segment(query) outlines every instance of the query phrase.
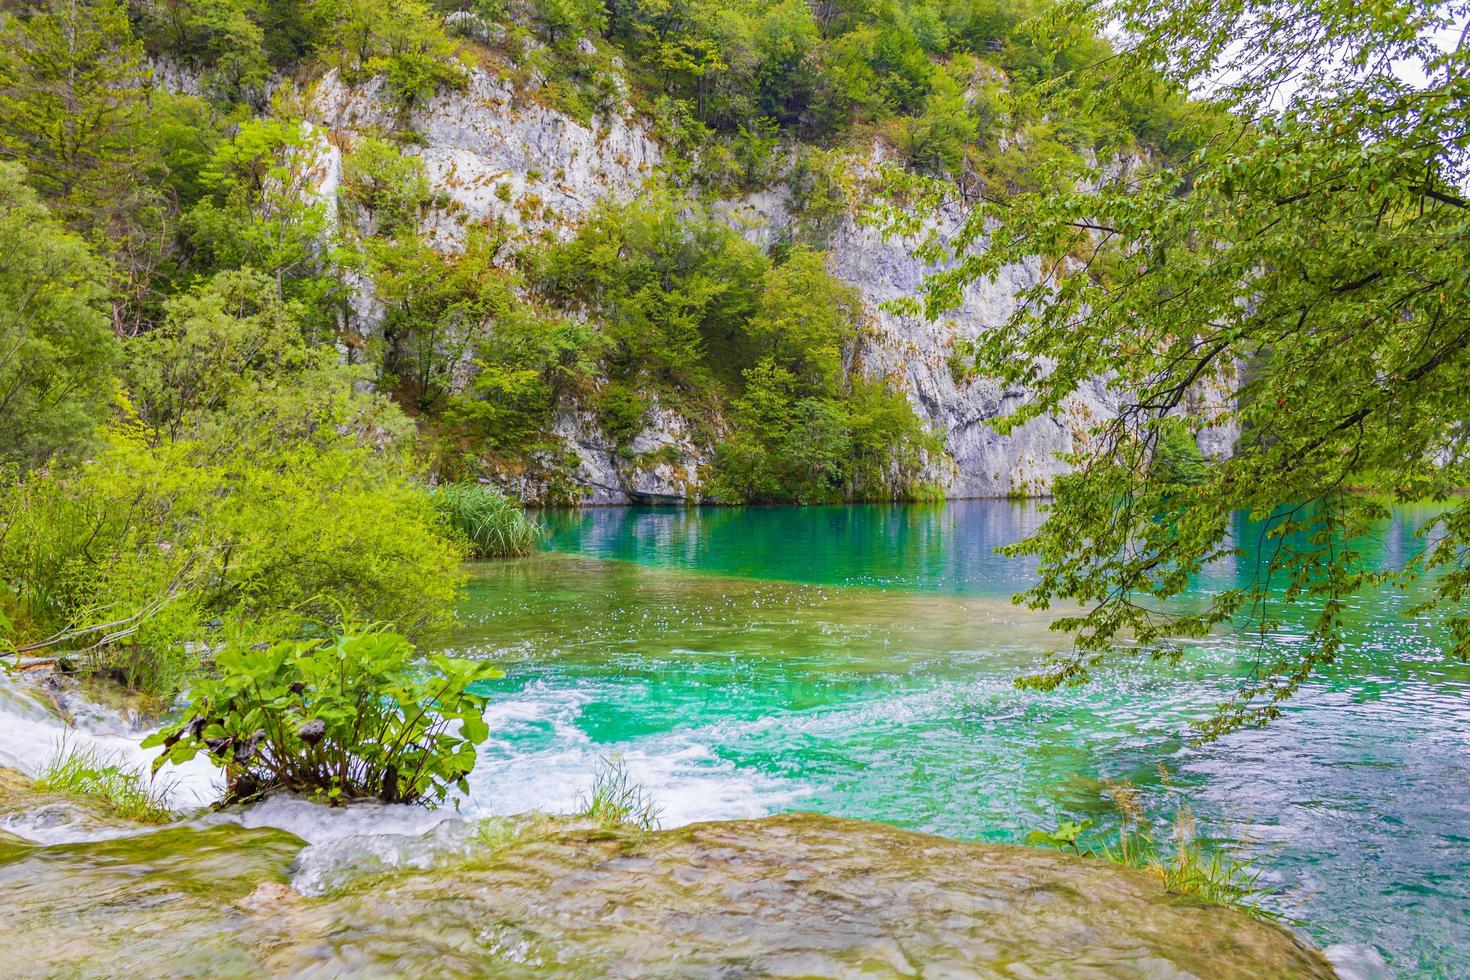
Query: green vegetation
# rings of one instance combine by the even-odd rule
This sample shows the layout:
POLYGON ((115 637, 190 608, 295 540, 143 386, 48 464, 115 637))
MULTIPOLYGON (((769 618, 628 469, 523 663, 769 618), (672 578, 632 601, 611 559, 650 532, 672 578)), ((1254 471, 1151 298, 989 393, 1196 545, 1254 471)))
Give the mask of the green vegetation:
POLYGON ((228 272, 170 300, 159 327, 124 344, 119 400, 89 461, 73 468, 19 470, 5 486, 0 557, 1 596, 20 648, 66 648, 82 665, 141 689, 167 695, 198 665, 189 643, 245 633, 279 637, 340 621, 341 615, 382 617, 415 635, 446 625, 462 552, 440 529, 432 501, 415 482, 400 443, 409 426, 390 401, 360 391, 361 370, 340 365, 332 349, 306 343, 296 304, 279 300, 274 283, 255 272, 228 272))
POLYGON ((602 829, 614 829, 628 827, 644 831, 658 830, 658 807, 639 784, 632 780, 625 764, 620 758, 602 759, 594 774, 593 785, 588 793, 579 798, 578 818, 594 821, 602 829))
POLYGON ((95 418, 107 404, 114 390, 111 374, 119 349, 107 318, 105 268, 80 238, 63 229, 24 182, 25 173, 15 164, 0 164, 0 245, 7 259, 0 273, 0 413, 6 421, 0 434, 0 457, 34 467, 57 455, 72 458, 91 447, 95 418))
POLYGON ((1240 860, 1224 849, 1207 847, 1197 838, 1192 811, 1182 804, 1175 813, 1172 831, 1165 842, 1158 841, 1131 784, 1109 784, 1109 795, 1122 820, 1114 838, 1084 847, 1083 836, 1092 824, 1091 820, 1061 822, 1054 831, 1032 831, 1027 838, 1028 844, 1054 847, 1083 857, 1104 859, 1113 863, 1144 870, 1157 877, 1167 891, 1241 909, 1260 918, 1275 918, 1259 902, 1264 890, 1258 885, 1259 873, 1253 860, 1240 860))
MULTIPOLYGON (((318 366, 336 355, 400 407, 391 441, 435 482, 514 481, 545 503, 577 503, 582 492, 559 419, 591 409, 633 467, 630 445, 659 412, 678 412, 715 461, 698 479, 707 498, 727 502, 923 498, 926 474, 944 455, 900 395, 855 359, 866 311, 826 270, 822 240, 861 195, 851 158, 885 142, 913 171, 952 176, 966 189, 1037 186, 1036 160, 1073 161, 1162 137, 1185 103, 1167 94, 1110 105, 1089 97, 1099 83, 1074 71, 1110 52, 1096 31, 1040 29, 1062 8, 913 2, 825 6, 774 0, 738 5, 702 0, 656 6, 541 0, 519 9, 477 0, 287 3, 87 0, 32 5, 6 16, 0 90, 0 149, 38 196, 21 209, 49 208, 57 249, 93 248, 93 263, 65 256, 74 311, 65 343, 95 345, 52 370, 73 403, 42 412, 54 435, 17 429, 32 468, 62 449, 78 454, 111 405, 107 349, 152 347, 151 337, 178 322, 180 302, 228 273, 268 281, 318 366), (668 153, 663 190, 598 210, 570 240, 553 245, 500 222, 467 228, 413 151, 415 111, 434 96, 463 88, 472 70, 484 70, 581 119, 629 103, 652 119, 668 153), (698 199, 779 181, 790 185, 798 223, 766 252, 737 235, 698 199), (310 80, 331 69, 350 86, 380 86, 393 110, 382 131, 342 132, 315 125, 310 80), (320 194, 326 152, 342 151, 337 200, 320 194), (168 90, 177 71, 199 80, 191 95, 168 90), (1069 100, 1066 114, 1045 102, 1059 85, 1069 100), (427 231, 457 227, 453 248, 427 231)), ((154 388, 125 393, 146 419, 171 392, 169 377, 145 377, 145 364, 122 377, 154 388)), ((539 197, 500 181, 493 192, 523 215, 549 219, 539 197)))
POLYGON ((433 492, 434 505, 447 522, 470 543, 470 556, 478 558, 491 558, 530 555, 545 531, 540 524, 526 516, 523 510, 503 494, 491 487, 474 483, 458 483, 437 487, 433 492))
POLYGON ((195 683, 189 716, 144 740, 144 747, 163 746, 154 767, 190 760, 203 750, 226 773, 226 801, 250 799, 280 788, 315 795, 335 803, 370 798, 388 802, 442 801, 451 787, 466 791, 465 778, 476 764, 475 746, 489 736, 483 716, 488 698, 471 690, 473 684, 502 675, 484 662, 435 655, 420 663, 409 641, 389 631, 350 629, 329 639, 275 643, 264 649, 234 643, 217 653, 215 675, 195 683))
MULTIPOLYGON (((463 557, 526 553, 538 531, 492 484, 525 486, 542 503, 578 503, 583 492, 567 424, 593 412, 628 468, 678 460, 634 449, 648 426, 675 413, 710 459, 691 492, 723 503, 922 499, 945 452, 897 387, 862 364, 863 302, 829 272, 823 239, 856 206, 875 140, 914 173, 955 179, 966 196, 1056 189, 1065 167, 1145 142, 1176 156, 1195 145, 1175 124, 1194 119, 1175 86, 1112 101, 1096 97, 1116 77, 1077 72, 1112 53, 1099 32, 1044 1, 1015 7, 908 0, 856 5, 688 0, 651 5, 541 0, 517 8, 484 1, 47 0, 5 7, 0 31, 0 369, 0 645, 157 694, 220 692, 288 649, 272 671, 304 671, 314 644, 356 622, 388 623, 402 645, 360 636, 336 644, 398 665, 363 670, 361 683, 397 683, 409 646, 448 624, 463 557), (470 222, 416 154, 424 103, 466 87, 477 69, 519 84, 517 99, 535 99, 585 119, 628 103, 651 119, 668 152, 661 174, 634 203, 607 203, 566 235, 506 219, 470 222), (762 249, 731 229, 712 197, 788 181, 798 217, 788 236, 762 249), (389 106, 368 131, 330 129, 314 83, 328 72, 389 106)), ((246 752, 256 728, 230 729, 236 790, 287 786, 392 797, 439 796, 457 771, 428 746, 417 776, 346 735, 330 745, 361 767, 331 781, 292 768, 317 750, 277 732, 266 757, 246 752)), ((489 192, 528 221, 556 224, 543 198, 497 176, 489 192)), ((1207 483, 1203 460, 1180 458, 1170 481, 1178 506, 1207 483)), ((216 722, 301 708, 230 701, 216 722)), ((530 170, 524 180, 553 187, 566 175, 530 170)), ((174 748, 200 752, 200 733, 184 733, 174 748)))
POLYGON ((608 382, 596 400, 605 431, 624 444, 640 431, 654 400, 703 422, 726 400, 732 433, 718 443, 710 486, 711 496, 725 502, 823 502, 850 499, 890 499, 909 495, 927 458, 940 452, 903 396, 844 364, 844 352, 853 349, 863 312, 856 293, 828 273, 821 253, 802 245, 789 250, 777 263, 707 214, 683 215, 668 196, 600 209, 571 240, 543 252, 537 270, 538 286, 557 302, 586 304, 605 318, 608 348, 601 365, 608 382))
POLYGON ((69 796, 100 805, 111 815, 124 820, 152 824, 166 824, 175 818, 167 804, 166 789, 157 785, 138 767, 131 766, 116 756, 110 756, 94 747, 81 748, 63 745, 58 753, 37 775, 33 787, 38 791, 69 796))
MULTIPOLYGON (((1080 681, 1113 650, 1155 656, 1182 656, 1180 641, 1246 623, 1262 637, 1261 661, 1241 688, 1199 731, 1204 738, 1277 718, 1285 701, 1342 652, 1348 612, 1364 594, 1427 578, 1429 598, 1406 609, 1412 615, 1434 612, 1447 626, 1446 658, 1470 658, 1470 504, 1458 491, 1470 485, 1464 421, 1470 417, 1470 281, 1467 277, 1470 159, 1463 114, 1464 81, 1470 61, 1459 8, 1442 2, 1303 2, 1165 6, 1146 0, 1068 6, 1068 32, 1108 21, 1127 39, 1095 98, 1121 107, 1138 103, 1160 78, 1173 87, 1211 93, 1207 122, 1181 131, 1198 148, 1123 180, 1063 161, 1048 169, 1050 188, 1017 191, 976 208, 962 233, 928 253, 959 260, 931 282, 924 303, 934 317, 953 306, 961 287, 1024 258, 1041 256, 1046 273, 1007 323, 985 335, 977 351, 980 372, 1039 392, 1000 424, 1003 430, 1055 409, 1090 379, 1107 375, 1122 395, 1122 412, 1096 423, 1072 460, 1077 471, 1055 482, 1056 501, 1043 528, 1011 553, 1038 556, 1041 578, 1023 599, 1033 606, 1078 602, 1085 611, 1061 619, 1078 643, 1026 682, 1043 688, 1080 681), (1263 523, 1269 551, 1249 580, 1188 611, 1169 605, 1210 562, 1239 554, 1230 521, 1240 511, 1263 523), (1375 568, 1361 546, 1393 501, 1445 501, 1445 512, 1422 528, 1425 551, 1401 569, 1375 568), (1229 458, 1204 461, 1184 446, 1218 429, 1239 434, 1229 458), (1283 621, 1305 614, 1307 642, 1276 646, 1267 641, 1283 621), (1376 485, 1381 497, 1352 492, 1376 485)), ((1068 96, 1057 92, 1044 103, 1060 114, 1068 96)))

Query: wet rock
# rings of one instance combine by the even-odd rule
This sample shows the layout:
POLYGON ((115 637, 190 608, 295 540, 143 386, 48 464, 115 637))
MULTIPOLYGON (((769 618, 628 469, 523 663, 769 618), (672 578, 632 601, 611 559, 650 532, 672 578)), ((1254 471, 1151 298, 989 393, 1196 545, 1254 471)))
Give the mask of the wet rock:
POLYGON ((284 832, 228 826, 171 828, 121 840, 0 852, 0 944, 11 952, 6 975, 456 975, 612 977, 863 976, 1331 977, 1327 961, 1282 930, 1240 913, 1167 894, 1148 874, 1042 850, 955 842, 876 825, 811 815, 786 815, 759 820, 702 824, 650 834, 523 822, 516 838, 487 846, 454 865, 373 875, 319 898, 302 897, 286 885, 302 842, 284 832))
POLYGON ((255 915, 267 915, 280 912, 299 901, 302 896, 288 885, 274 881, 261 882, 250 894, 235 903, 236 908, 255 915))
POLYGON ((3 973, 6 977, 223 976, 259 976, 261 969, 253 948, 271 941, 273 933, 234 905, 266 882, 284 885, 301 840, 277 831, 222 827, 212 828, 175 827, 106 840, 61 844, 0 854, 0 948, 6 951, 3 973))
POLYGON ((273 970, 344 969, 351 962, 403 969, 406 951, 415 963, 471 972, 555 967, 561 974, 593 976, 1002 976, 1331 977, 1326 961, 1284 931, 1238 912, 1167 894, 1155 880, 1141 872, 1043 850, 953 842, 876 825, 810 815, 787 815, 760 820, 704 824, 652 834, 582 830, 525 839, 459 869, 367 881, 325 901, 333 926, 328 964, 312 963, 323 951, 316 936, 279 951, 273 970))

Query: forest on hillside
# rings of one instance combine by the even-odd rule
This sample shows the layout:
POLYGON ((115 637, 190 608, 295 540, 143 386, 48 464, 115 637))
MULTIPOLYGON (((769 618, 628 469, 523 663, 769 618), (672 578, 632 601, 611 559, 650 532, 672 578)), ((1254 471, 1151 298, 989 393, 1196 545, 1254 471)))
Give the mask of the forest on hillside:
POLYGON ((989 3, 599 2, 469 3, 60 0, 5 4, 0 34, 0 231, 8 261, 0 274, 0 390, 5 526, 0 542, 0 613, 18 645, 82 644, 128 684, 166 692, 190 669, 183 640, 247 627, 276 633, 296 622, 370 616, 417 636, 444 622, 472 518, 454 512, 467 498, 513 522, 488 486, 451 497, 431 487, 476 484, 510 467, 548 472, 546 503, 577 503, 565 443, 550 430, 558 407, 590 409, 612 439, 626 446, 655 405, 682 413, 713 452, 701 495, 719 502, 926 498, 926 468, 945 453, 899 389, 853 364, 854 342, 870 311, 826 268, 821 227, 856 207, 848 150, 881 146, 912 173, 1010 193, 1047 179, 1049 160, 1171 146, 1171 119, 1189 110, 1177 97, 1102 109, 1079 87, 1076 113, 1042 115, 1041 90, 1107 50, 1091 30, 1043 30, 1047 10, 989 3), (533 235, 503 222, 470 226, 453 248, 434 241, 430 230, 454 209, 418 158, 414 111, 434 99, 455 99, 478 70, 575 119, 629 113, 651 129, 667 158, 636 201, 608 200, 566 236, 533 235), (314 87, 329 71, 349 84, 381 84, 394 111, 381 129, 344 138, 306 123, 314 87), (791 186, 801 213, 798 233, 760 248, 721 221, 710 202, 778 183, 791 186), (317 159, 324 139, 343 143, 340 186, 323 194, 317 159), (364 319, 364 293, 379 311, 364 319))

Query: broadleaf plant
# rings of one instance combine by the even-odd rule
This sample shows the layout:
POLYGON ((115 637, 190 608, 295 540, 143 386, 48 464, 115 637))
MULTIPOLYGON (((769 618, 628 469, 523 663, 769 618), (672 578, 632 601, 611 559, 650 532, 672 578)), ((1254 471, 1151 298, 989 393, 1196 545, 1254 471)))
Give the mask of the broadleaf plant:
POLYGON ((148 737, 143 747, 163 746, 153 768, 185 762, 203 752, 226 773, 225 802, 243 801, 281 790, 321 797, 335 803, 369 799, 393 803, 439 802, 453 789, 467 791, 467 777, 476 764, 476 747, 490 734, 483 716, 489 697, 473 692, 472 685, 503 675, 488 663, 436 654, 421 660, 405 637, 388 631, 356 630, 325 639, 283 641, 267 646, 233 645, 218 653, 214 675, 196 683, 188 716, 148 737))

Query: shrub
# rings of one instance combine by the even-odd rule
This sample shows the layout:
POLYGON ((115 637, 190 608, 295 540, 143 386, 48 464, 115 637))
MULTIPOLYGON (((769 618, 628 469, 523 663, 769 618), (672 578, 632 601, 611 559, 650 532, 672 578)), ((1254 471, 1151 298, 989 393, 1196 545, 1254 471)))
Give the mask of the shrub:
POLYGON ((542 525, 527 516, 519 505, 494 488, 473 482, 460 482, 435 488, 432 493, 435 507, 452 528, 471 543, 471 557, 490 558, 528 555, 533 552, 544 531, 542 525))
POLYGON ((37 776, 34 785, 35 790, 79 798, 99 804, 112 815, 135 822, 161 824, 170 822, 175 816, 166 804, 166 789, 153 784, 141 769, 128 765, 120 756, 107 754, 94 747, 78 748, 63 745, 37 776))
POLYGON ((387 622, 411 636, 447 625, 462 556, 398 448, 412 427, 384 397, 360 390, 364 370, 340 364, 332 347, 307 345, 293 304, 282 303, 271 280, 247 271, 226 273, 167 303, 165 323, 126 344, 128 393, 97 454, 79 468, 14 473, 0 488, 0 611, 14 622, 17 646, 69 650, 79 665, 150 693, 169 694, 198 663, 186 646, 251 629, 286 637, 333 624, 343 614, 387 622))
POLYGON ((245 800, 280 790, 311 794, 335 803, 361 799, 408 803, 442 801, 452 787, 467 792, 466 778, 476 763, 476 746, 490 734, 483 716, 489 698, 470 690, 474 684, 503 675, 485 662, 434 655, 422 664, 404 636, 387 631, 355 630, 327 639, 279 642, 265 649, 235 644, 218 653, 216 674, 197 683, 187 717, 144 740, 144 747, 164 747, 153 768, 188 761, 202 751, 226 773, 225 802, 245 800))

